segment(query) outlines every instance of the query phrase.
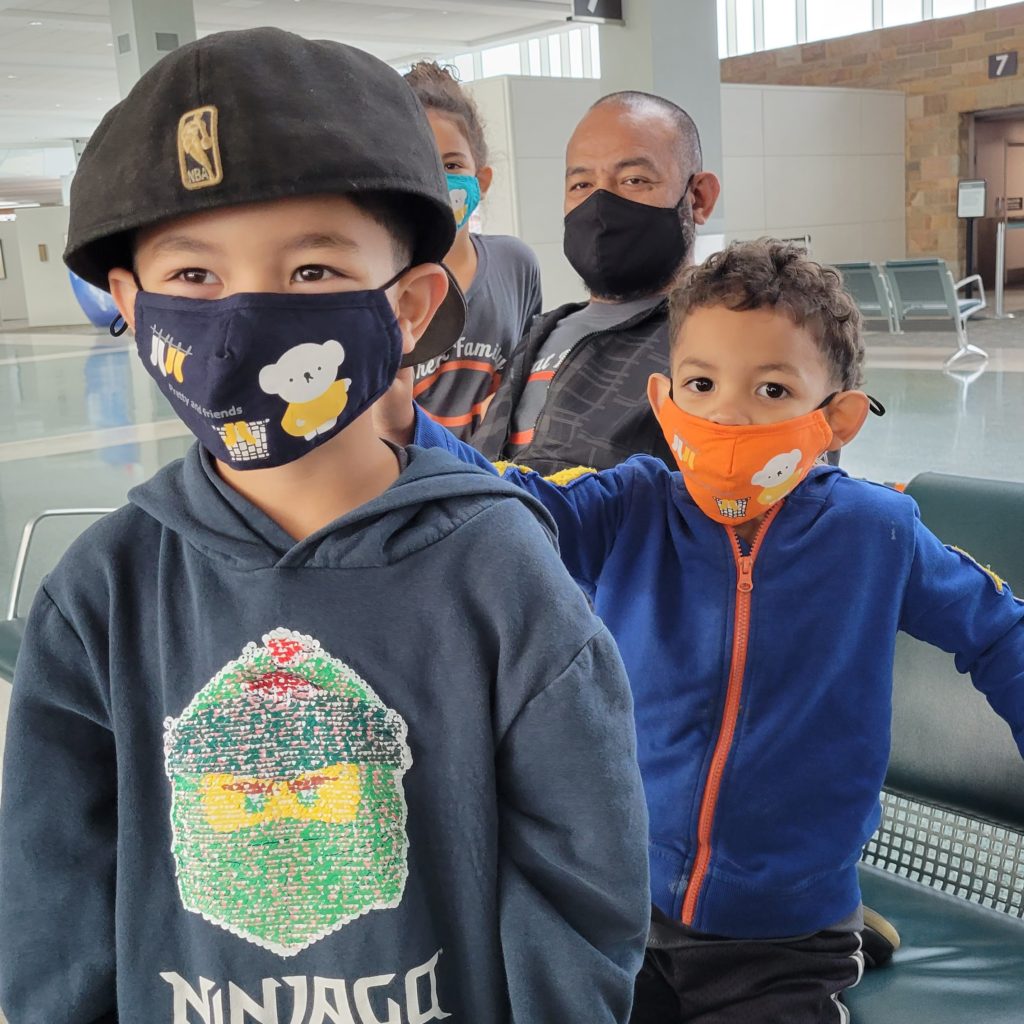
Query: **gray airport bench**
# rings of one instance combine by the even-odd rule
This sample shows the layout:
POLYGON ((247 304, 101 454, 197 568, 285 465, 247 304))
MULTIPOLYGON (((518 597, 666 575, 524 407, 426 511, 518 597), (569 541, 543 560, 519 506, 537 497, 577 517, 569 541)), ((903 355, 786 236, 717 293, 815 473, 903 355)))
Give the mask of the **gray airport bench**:
POLYGON ((947 367, 970 354, 987 360, 987 352, 969 342, 967 332, 967 321, 987 306, 981 277, 977 274, 955 282, 946 261, 941 259, 913 259, 886 262, 885 268, 890 284, 899 323, 904 326, 911 321, 943 321, 952 323, 957 333, 958 349, 944 362, 947 367), (966 298, 960 293, 969 285, 978 287, 979 297, 966 298))
POLYGON ((854 300, 869 330, 883 329, 891 333, 900 333, 900 326, 889 282, 884 271, 876 262, 863 261, 835 264, 836 269, 840 271, 846 291, 854 300))
POLYGON ((45 510, 34 517, 24 526, 16 558, 6 616, 0 620, 0 679, 13 680, 14 667, 24 630, 23 605, 28 605, 28 600, 22 601, 22 594, 31 546, 40 524, 49 519, 60 518, 79 518, 83 527, 92 519, 104 515, 114 510, 109 508, 65 508, 45 510))

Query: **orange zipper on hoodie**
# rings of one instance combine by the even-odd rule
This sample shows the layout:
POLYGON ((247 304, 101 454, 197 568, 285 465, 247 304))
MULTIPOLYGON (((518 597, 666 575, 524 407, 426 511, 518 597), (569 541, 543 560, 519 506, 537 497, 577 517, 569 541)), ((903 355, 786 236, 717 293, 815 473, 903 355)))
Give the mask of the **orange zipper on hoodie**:
POLYGON ((723 774, 733 742, 740 707, 747 655, 753 586, 753 568, 766 532, 784 502, 780 501, 768 510, 753 541, 749 555, 744 555, 736 531, 728 529, 737 570, 737 594, 734 621, 732 653, 725 705, 719 732, 704 788, 698 822, 697 853, 684 896, 682 911, 682 924, 692 925, 712 854, 711 839, 716 808, 723 774))

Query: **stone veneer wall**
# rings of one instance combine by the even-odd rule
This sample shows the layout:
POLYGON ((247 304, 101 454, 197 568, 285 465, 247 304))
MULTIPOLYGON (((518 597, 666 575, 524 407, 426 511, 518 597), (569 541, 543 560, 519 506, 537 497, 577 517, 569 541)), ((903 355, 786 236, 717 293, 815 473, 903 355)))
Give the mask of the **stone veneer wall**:
POLYGON ((939 256, 961 267, 965 230, 956 216, 957 178, 970 176, 966 113, 1024 104, 1024 2, 1005 7, 722 60, 721 81, 734 83, 863 88, 903 90, 907 96, 907 254, 939 256), (1021 51, 1020 70, 1015 77, 993 80, 988 78, 988 59, 991 54, 1015 50, 1021 51))

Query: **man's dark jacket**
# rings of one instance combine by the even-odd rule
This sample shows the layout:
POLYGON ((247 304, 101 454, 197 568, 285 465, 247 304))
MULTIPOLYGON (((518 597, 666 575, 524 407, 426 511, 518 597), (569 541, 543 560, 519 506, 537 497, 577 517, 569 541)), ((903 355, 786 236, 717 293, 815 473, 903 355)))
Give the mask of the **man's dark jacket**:
POLYGON ((583 308, 583 304, 569 304, 535 318, 530 330, 512 354, 501 385, 479 430, 469 440, 479 451, 494 462, 510 458, 545 475, 575 466, 609 469, 637 453, 653 454, 674 469, 676 465, 646 398, 647 381, 653 372, 668 373, 667 304, 666 300, 613 328, 588 334, 573 347, 550 382, 532 442, 520 452, 507 446, 516 408, 524 392, 530 371, 545 341, 562 318, 583 308))

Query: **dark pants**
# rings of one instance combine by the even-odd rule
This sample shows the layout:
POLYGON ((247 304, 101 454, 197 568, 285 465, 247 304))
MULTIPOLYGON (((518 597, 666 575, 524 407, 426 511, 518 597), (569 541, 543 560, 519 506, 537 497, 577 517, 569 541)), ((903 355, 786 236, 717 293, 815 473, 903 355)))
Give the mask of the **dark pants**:
POLYGON ((844 1024, 850 1020, 849 1012, 839 1001, 840 993, 858 983, 864 966, 858 933, 824 931, 808 937, 788 940, 730 940, 709 938, 669 926, 678 938, 661 929, 661 938, 669 941, 658 941, 659 928, 656 923, 637 982, 631 1024, 844 1024))

